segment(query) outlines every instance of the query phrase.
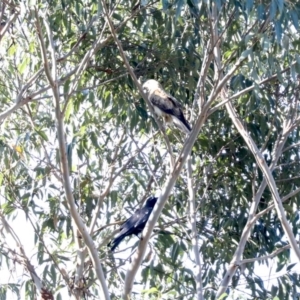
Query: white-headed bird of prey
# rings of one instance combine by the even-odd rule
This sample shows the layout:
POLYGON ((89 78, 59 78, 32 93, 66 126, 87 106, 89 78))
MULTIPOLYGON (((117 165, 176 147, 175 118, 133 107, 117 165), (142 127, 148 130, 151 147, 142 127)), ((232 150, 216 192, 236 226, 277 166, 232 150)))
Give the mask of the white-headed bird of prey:
POLYGON ((151 79, 146 81, 143 85, 143 89, 152 105, 156 114, 160 117, 160 116, 164 119, 167 124, 171 124, 174 123, 176 127, 177 127, 182 131, 187 134, 191 132, 191 126, 185 118, 183 113, 181 104, 175 98, 164 91, 160 83, 155 80, 151 79))
POLYGON ((123 239, 127 236, 134 234, 137 236, 142 232, 156 203, 158 198, 152 196, 147 199, 146 203, 141 209, 137 209, 131 217, 129 218, 121 225, 119 234, 108 245, 108 247, 111 247, 111 251, 114 251, 115 249, 123 239))

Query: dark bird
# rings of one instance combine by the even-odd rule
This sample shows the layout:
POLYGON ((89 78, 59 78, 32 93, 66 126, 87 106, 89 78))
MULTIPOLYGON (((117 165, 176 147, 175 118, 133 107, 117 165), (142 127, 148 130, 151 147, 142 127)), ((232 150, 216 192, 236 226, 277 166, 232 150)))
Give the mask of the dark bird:
POLYGON ((146 81, 143 85, 144 92, 147 94, 148 98, 152 105, 156 114, 159 116, 163 117, 166 123, 170 124, 174 123, 176 127, 177 127, 182 131, 187 134, 191 132, 191 126, 185 118, 183 113, 181 104, 172 96, 165 92, 159 82, 155 80, 151 79, 146 81))
POLYGON ((151 197, 147 199, 146 203, 141 209, 137 209, 132 216, 125 221, 121 226, 120 228, 120 232, 117 237, 113 238, 115 239, 109 243, 108 246, 111 247, 111 251, 115 251, 114 250, 125 237, 134 234, 137 236, 142 232, 156 203, 158 198, 154 197, 151 197))

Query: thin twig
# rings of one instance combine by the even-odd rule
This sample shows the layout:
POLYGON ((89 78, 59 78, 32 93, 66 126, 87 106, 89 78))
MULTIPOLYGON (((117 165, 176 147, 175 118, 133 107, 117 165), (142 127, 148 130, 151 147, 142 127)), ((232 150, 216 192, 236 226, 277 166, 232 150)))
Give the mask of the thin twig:
POLYGON ((126 131, 124 130, 118 142, 116 143, 115 150, 112 157, 112 163, 111 165, 109 178, 108 178, 106 187, 99 197, 96 209, 96 213, 95 211, 94 214, 89 230, 89 233, 92 234, 98 218, 99 218, 99 213, 103 203, 103 199, 107 196, 113 183, 116 178, 115 176, 114 178, 115 168, 115 161, 116 161, 119 154, 121 144, 123 143, 126 131))
POLYGON ((277 249, 270 254, 265 256, 254 258, 248 259, 244 259, 240 261, 238 266, 242 266, 244 264, 252 263, 257 261, 266 260, 272 258, 273 258, 282 252, 291 248, 291 245, 287 245, 281 248, 277 249))

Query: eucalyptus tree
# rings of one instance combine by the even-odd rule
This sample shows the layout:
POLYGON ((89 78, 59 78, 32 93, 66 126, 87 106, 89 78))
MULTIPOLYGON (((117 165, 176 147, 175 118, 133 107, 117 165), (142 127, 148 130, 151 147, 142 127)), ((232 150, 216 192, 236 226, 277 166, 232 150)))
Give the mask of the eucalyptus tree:
POLYGON ((48 299, 84 298, 117 299, 236 299, 240 297, 247 299, 286 299, 295 297, 299 291, 300 275, 290 257, 299 263, 299 158, 299 28, 300 4, 282 0, 202 1, 198 0, 160 1, 22 1, 5 0, 0 3, 0 75, 1 123, 0 166, 1 226, 0 263, 7 280, 1 280, 1 295, 48 299), (156 116, 142 88, 142 83, 152 78, 160 82, 166 91, 180 100, 193 132, 186 136, 172 127, 166 127, 161 119, 156 116), (124 220, 140 207, 151 193, 159 198, 140 240, 133 237, 120 244, 113 254, 107 246, 124 220), (275 282, 260 276, 260 268, 270 269, 274 261, 280 273, 275 282), (20 233, 20 227, 26 228, 26 236, 20 233))

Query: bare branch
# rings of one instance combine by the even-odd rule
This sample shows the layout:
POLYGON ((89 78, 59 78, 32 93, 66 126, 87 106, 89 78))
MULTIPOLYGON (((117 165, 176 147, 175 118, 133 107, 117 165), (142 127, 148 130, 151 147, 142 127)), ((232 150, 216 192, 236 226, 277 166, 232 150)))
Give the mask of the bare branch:
POLYGON ((45 39, 43 33, 39 19, 38 11, 36 7, 35 10, 35 14, 36 22, 35 22, 37 30, 38 40, 40 44, 41 51, 42 57, 44 64, 44 70, 51 87, 53 88, 55 84, 52 77, 50 69, 49 61, 48 60, 46 47, 45 43, 45 39))
POLYGON ((300 146, 300 142, 293 144, 283 149, 283 152, 285 152, 293 148, 300 146))
POLYGON ((29 88, 39 77, 42 74, 43 70, 44 69, 41 69, 35 73, 27 82, 21 89, 21 90, 18 95, 15 102, 17 103, 21 102, 22 98, 23 98, 24 94, 29 88))
POLYGON ((0 27, 0 44, 1 42, 1 41, 5 34, 16 19, 18 16, 20 12, 20 8, 17 6, 14 7, 14 12, 10 17, 9 19, 1 29, 0 27))
MULTIPOLYGON (((264 179, 260 187, 260 191, 265 184, 266 183, 268 185, 273 197, 274 203, 278 217, 287 236, 289 242, 298 259, 300 260, 300 250, 298 246, 292 231, 288 222, 286 218, 283 206, 279 194, 277 190, 275 181, 271 172, 272 166, 268 167, 264 159, 262 153, 258 149, 252 138, 249 134, 245 129, 243 125, 239 119, 231 103, 230 102, 226 104, 226 107, 231 119, 245 141, 253 155, 257 163, 264 175, 264 179)), ((232 270, 230 274, 230 266, 222 282, 218 292, 217 297, 221 295, 225 290, 228 283, 228 279, 231 278, 232 270)), ((247 237, 249 232, 252 227, 252 223, 247 222, 245 229, 246 235, 243 235, 245 240, 247 237)), ((239 252, 243 249, 241 242, 239 244, 239 252)), ((235 254, 234 259, 239 259, 242 255, 236 256, 235 254)), ((234 268, 234 261, 229 265, 234 268)), ((281 142, 281 150, 282 150, 283 145, 281 142)), ((281 151, 277 150, 277 153, 281 153, 281 151)), ((255 205, 259 201, 254 201, 255 205)), ((261 198, 255 197, 259 200, 261 198)))
MULTIPOLYGON (((264 84, 274 80, 278 78, 278 74, 277 73, 275 74, 262 80, 254 85, 250 85, 252 86, 246 88, 223 100, 217 104, 209 110, 208 115, 210 115, 216 111, 228 102, 238 98, 252 90, 256 87, 264 84)), ((293 66, 297 63, 295 62, 288 67, 282 70, 281 71, 280 73, 282 74, 289 71, 291 68, 293 66)))
POLYGON ((160 187, 159 183, 157 182, 156 177, 148 161, 145 156, 145 155, 140 149, 132 134, 129 133, 130 137, 136 146, 139 151, 139 152, 141 155, 148 168, 148 169, 152 175, 153 179, 155 182, 158 188, 159 187, 160 187))
POLYGON ((254 258, 241 260, 239 263, 239 267, 240 266, 244 264, 252 263, 257 261, 266 260, 272 258, 273 258, 282 252, 291 248, 291 246, 289 245, 285 245, 287 246, 282 247, 278 249, 277 249, 270 254, 265 256, 254 258))
MULTIPOLYGON (((252 226, 250 222, 253 217, 260 199, 263 191, 268 184, 273 197, 277 213, 290 243, 299 259, 300 259, 300 252, 290 227, 285 216, 281 200, 277 191, 274 179, 270 170, 276 165, 278 159, 282 152, 282 148, 287 138, 286 132, 291 129, 287 127, 281 140, 279 136, 278 142, 274 150, 275 154, 270 168, 267 166, 261 153, 249 134, 245 129, 242 123, 239 119, 233 107, 231 102, 228 102, 228 93, 225 84, 231 77, 233 68, 237 69, 246 58, 241 56, 232 69, 224 76, 220 73, 221 79, 216 88, 212 92, 210 98, 215 94, 221 92, 222 99, 233 123, 245 141, 255 158, 257 163, 264 175, 264 179, 255 197, 254 198, 251 206, 247 224, 244 228, 242 236, 233 258, 217 292, 217 298, 222 295, 225 291, 236 269, 236 263, 240 260, 252 226)), ((216 69, 221 70, 220 50, 218 45, 215 50, 216 56, 216 69)), ((212 10, 215 18, 217 13, 217 12, 216 8, 212 10)), ((261 29, 264 30, 264 29, 268 22, 267 21, 261 29)), ((218 31, 214 33, 218 36, 218 31)))
POLYGON ((103 199, 106 197, 109 192, 112 185, 116 177, 114 177, 115 169, 115 162, 118 156, 120 150, 120 146, 124 140, 125 134, 126 131, 124 130, 118 142, 117 141, 117 146, 115 146, 115 150, 112 157, 112 161, 110 173, 109 178, 108 178, 106 187, 99 197, 96 209, 96 211, 91 222, 91 225, 89 229, 89 233, 92 234, 93 231, 96 224, 96 222, 99 216, 99 212, 101 208, 103 203, 103 199))
POLYGON ((64 61, 69 57, 78 49, 80 44, 85 38, 88 32, 91 28, 94 22, 97 20, 98 16, 94 16, 91 20, 87 26, 85 30, 78 39, 77 41, 69 52, 62 57, 61 57, 57 59, 57 63, 63 62, 64 61))
POLYGON ((213 58, 213 54, 211 48, 210 50, 211 45, 208 44, 205 50, 203 61, 203 63, 201 67, 200 75, 197 84, 194 97, 194 102, 198 102, 199 109, 202 110, 203 104, 204 106, 205 96, 205 79, 206 79, 210 64, 213 58))
MULTIPOLYGON (((43 237, 38 230, 35 225, 35 223, 32 219, 30 215, 27 211, 23 209, 24 212, 34 230, 35 233, 38 237, 44 248, 53 262, 53 263, 56 268, 60 273, 65 281, 66 285, 70 286, 69 285, 69 279, 68 275, 63 268, 60 268, 60 267, 56 260, 49 250, 43 238, 43 237)), ((71 292, 73 291, 70 288, 71 292)))
MULTIPOLYGON (((57 77, 56 63, 52 63, 52 72, 50 72, 47 60, 46 49, 43 49, 44 41, 40 41, 42 51, 46 51, 43 55, 45 72, 52 89, 54 105, 55 105, 55 111, 57 122, 57 129, 60 159, 65 193, 71 216, 87 247, 96 273, 100 283, 102 298, 108 300, 110 298, 104 275, 98 255, 98 252, 91 237, 88 232, 88 230, 79 215, 74 200, 70 180, 69 169, 65 144, 63 115, 60 110, 60 101, 58 83, 56 79, 57 77)), ((55 59, 55 50, 52 37, 52 33, 50 27, 46 25, 48 29, 48 37, 50 44, 50 50, 52 58, 55 59)), ((43 22, 47 23, 46 17, 43 22)), ((36 17, 38 20, 37 11, 36 13, 36 17)), ((39 34, 40 38, 43 35, 39 34)))
MULTIPOLYGON (((249 223, 252 227, 255 223, 255 222, 265 214, 274 208, 275 206, 276 205, 272 204, 265 209, 255 215, 249 223)), ((293 197, 299 193, 300 193, 300 188, 298 188, 287 195, 283 197, 281 201, 284 202, 293 197)))
MULTIPOLYGON (((218 290, 218 296, 225 292, 236 270, 240 260, 241 260, 244 249, 252 228, 257 220, 264 214, 274 208, 274 204, 269 206, 269 207, 259 213, 255 215, 256 210, 261 198, 264 191, 267 185, 266 179, 264 178, 261 183, 261 184, 254 197, 249 210, 249 214, 247 222, 244 228, 237 248, 230 263, 226 273, 222 281, 218 290)), ((277 144, 277 148, 276 148, 273 156, 273 160, 270 166, 271 172, 275 167, 276 165, 288 136, 288 130, 283 136, 279 136, 275 144, 277 144)), ((282 202, 286 201, 286 200, 300 192, 300 188, 288 194, 282 198, 282 202)))
MULTIPOLYGON (((33 93, 29 95, 23 100, 22 97, 29 86, 22 88, 17 98, 16 103, 5 111, 0 114, 0 122, 7 117, 12 113, 25 104, 35 100, 34 98, 48 90, 51 89, 51 85, 48 86, 44 87, 38 91, 33 93)), ((133 14, 123 20, 118 26, 115 30, 117 32, 121 30, 127 22, 138 14, 140 10, 136 10, 133 14)), ((105 46, 113 39, 111 35, 104 40, 98 43, 94 49, 94 53, 98 51, 105 46)), ((77 66, 57 82, 60 85, 77 72, 78 66, 77 66)), ((65 61, 76 49, 76 45, 74 45, 73 49, 66 55, 62 57, 57 59, 57 63, 61 63, 65 61)), ((99 84, 100 85, 106 84, 119 78, 127 75, 127 73, 105 81, 99 84)), ((39 78, 40 72, 44 72, 44 69, 40 69, 33 77, 38 76, 35 79, 39 78)), ((44 44, 42 49, 42 56, 43 58, 43 53, 46 54, 46 49, 44 44)), ((68 94, 70 97, 75 91, 73 88, 73 92, 68 94)), ((94 19, 89 23, 92 24, 94 19)), ((78 42, 82 41, 79 38, 78 42)), ((146 8, 144 6, 141 10, 146 8)), ((29 78, 29 83, 31 80, 29 78)), ((38 33, 39 35, 39 28, 38 33)))
POLYGON ((108 22, 105 22, 100 35, 96 41, 93 45, 85 55, 78 67, 75 74, 75 77, 72 82, 72 85, 68 94, 66 97, 65 103, 62 112, 64 114, 67 108, 67 106, 71 96, 76 89, 78 85, 79 80, 83 73, 87 68, 90 60, 92 56, 96 53, 96 49, 103 43, 103 35, 106 29, 107 23, 108 22))
POLYGON ((192 243, 194 254, 196 264, 196 268, 194 268, 194 275, 196 283, 197 291, 197 300, 203 300, 202 273, 200 256, 199 249, 200 251, 198 236, 198 232, 196 224, 196 207, 195 196, 194 183, 192 171, 192 166, 191 157, 189 156, 187 160, 187 175, 188 185, 189 199, 189 203, 188 207, 189 207, 188 219, 190 224, 192 235, 192 243))
POLYGON ((186 140, 184 144, 183 148, 179 156, 176 161, 172 172, 164 185, 164 186, 152 213, 146 226, 143 232, 143 238, 140 242, 137 251, 133 257, 132 264, 128 271, 126 275, 125 281, 125 285, 124 298, 126 299, 130 298, 130 296, 135 276, 141 264, 146 251, 147 245, 154 227, 168 198, 185 163, 188 157, 202 127, 206 120, 206 114, 209 106, 205 106, 199 115, 195 124, 189 136, 186 140))

